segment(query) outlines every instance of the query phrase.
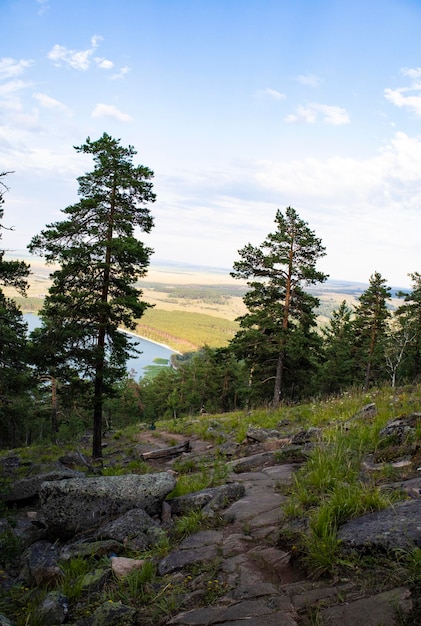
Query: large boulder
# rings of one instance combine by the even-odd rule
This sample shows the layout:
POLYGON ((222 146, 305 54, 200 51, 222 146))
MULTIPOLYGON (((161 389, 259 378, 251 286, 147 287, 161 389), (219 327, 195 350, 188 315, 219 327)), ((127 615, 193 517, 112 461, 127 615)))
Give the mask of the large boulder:
POLYGON ((8 503, 21 503, 26 504, 27 501, 32 501, 38 498, 40 488, 43 482, 50 481, 66 480, 71 478, 84 477, 83 473, 68 469, 61 469, 59 470, 38 474, 13 482, 9 491, 1 498, 8 503))
POLYGON ((396 503, 391 507, 353 519, 343 525, 339 531, 339 537, 342 549, 346 551, 350 549, 365 552, 405 550, 421 547, 421 498, 396 503))
POLYGON ((152 516, 160 513, 163 500, 174 488, 176 484, 175 478, 167 472, 142 475, 106 476, 87 478, 75 478, 67 480, 44 482, 40 489, 40 504, 50 533, 56 536, 65 538, 84 531, 93 530, 108 520, 113 519, 132 509, 142 509, 152 516))

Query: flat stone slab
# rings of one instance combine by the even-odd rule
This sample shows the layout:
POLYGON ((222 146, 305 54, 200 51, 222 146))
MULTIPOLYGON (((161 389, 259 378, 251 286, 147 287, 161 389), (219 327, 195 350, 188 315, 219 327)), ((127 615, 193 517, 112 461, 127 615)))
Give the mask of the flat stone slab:
POLYGON ((398 621, 398 613, 406 614, 410 612, 412 608, 412 604, 409 590, 405 588, 401 588, 381 593, 367 598, 363 598, 350 603, 343 604, 327 608, 321 612, 323 624, 329 624, 329 626, 380 626, 395 626, 402 621, 398 621))
POLYGON ((279 595, 261 599, 255 599, 242 601, 227 607, 215 607, 215 606, 192 610, 178 615, 167 623, 171 625, 186 626, 207 626, 216 625, 243 626, 252 624, 254 626, 297 626, 296 621, 291 617, 292 608, 286 596, 279 595))
POLYGON ((399 502, 386 509, 359 517, 343 525, 339 531, 339 538, 342 543, 342 550, 355 549, 365 551, 380 548, 389 550, 410 549, 416 546, 421 547, 421 499, 408 500, 410 501, 399 502))

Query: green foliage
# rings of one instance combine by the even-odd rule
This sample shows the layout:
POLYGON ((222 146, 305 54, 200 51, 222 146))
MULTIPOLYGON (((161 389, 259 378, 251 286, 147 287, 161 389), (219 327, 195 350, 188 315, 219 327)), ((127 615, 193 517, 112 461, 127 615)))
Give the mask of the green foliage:
POLYGON ((207 461, 205 460, 201 462, 197 472, 190 471, 177 477, 177 484, 175 488, 168 497, 171 498, 199 491, 206 488, 218 486, 225 483, 228 475, 228 468, 224 456, 220 455, 216 455, 213 459, 207 461))
POLYGON ((356 308, 353 324, 354 344, 354 361, 356 371, 360 373, 360 379, 364 386, 365 391, 378 381, 384 379, 386 366, 385 355, 387 324, 390 317, 390 312, 387 305, 391 291, 390 287, 386 286, 386 280, 376 271, 370 278, 369 286, 359 298, 359 304, 356 308))
POLYGON ((177 539, 181 540, 194 533, 200 530, 204 521, 204 515, 202 510, 194 510, 186 514, 176 520, 174 528, 174 533, 177 539))
POLYGON ((154 172, 143 166, 134 166, 132 160, 136 152, 133 147, 123 148, 118 141, 105 134, 95 142, 88 137, 85 144, 75 148, 78 152, 92 155, 95 164, 94 171, 78 178, 80 201, 62 210, 65 220, 47 225, 46 229, 32 239, 28 250, 44 256, 48 262, 60 266, 52 273, 52 283, 40 314, 44 325, 33 334, 34 362, 40 371, 55 377, 71 372, 84 380, 90 380, 92 385, 93 425, 93 458, 102 457, 102 417, 103 401, 111 384, 124 375, 126 361, 131 352, 129 339, 125 333, 117 332, 120 325, 133 330, 148 304, 140 300, 142 293, 134 284, 146 271, 152 251, 137 238, 135 229, 149 233, 153 226, 153 220, 146 204, 155 200, 151 180, 154 172))
POLYGON ((235 278, 247 279, 249 290, 243 298, 249 312, 239 319, 241 328, 232 343, 233 348, 237 355, 245 360, 250 372, 250 388, 271 381, 273 406, 277 406, 284 397, 286 385, 300 387, 303 381, 308 381, 316 365, 319 339, 314 330, 316 323, 315 310, 319 303, 318 299, 303 290, 303 286, 325 281, 327 276, 316 269, 316 263, 326 252, 320 241, 292 207, 287 207, 285 214, 278 210, 275 217, 276 231, 269 234, 259 248, 248 244, 239 251, 240 260, 234 263, 234 268, 231 275, 235 278), (302 381, 291 374, 300 373, 302 381), (286 382, 287 373, 291 381, 286 382))

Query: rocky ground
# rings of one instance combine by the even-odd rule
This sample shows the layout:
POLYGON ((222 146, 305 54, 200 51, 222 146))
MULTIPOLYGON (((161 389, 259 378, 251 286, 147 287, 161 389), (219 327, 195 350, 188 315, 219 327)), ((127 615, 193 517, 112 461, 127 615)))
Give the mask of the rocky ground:
MULTIPOLYGON (((266 433, 264 437, 251 433, 250 441, 240 446, 227 442, 223 445, 230 467, 225 491, 216 490, 202 495, 201 505, 212 522, 207 529, 192 533, 174 546, 166 555, 155 559, 162 586, 156 597, 183 582, 183 594, 178 597, 178 607, 151 622, 150 613, 121 601, 101 603, 85 617, 74 620, 74 611, 60 594, 48 595, 37 614, 39 618, 20 623, 52 625, 66 623, 82 626, 161 624, 185 626, 262 626, 392 626, 397 625, 414 626, 420 623, 420 591, 384 581, 376 593, 360 581, 346 579, 314 581, 306 577, 295 559, 293 546, 287 546, 280 541, 284 520, 281 506, 286 501, 281 488, 289 483, 299 464, 285 457, 282 463, 276 452, 280 444, 266 433), (204 574, 212 569, 212 578, 204 574)), ((20 489, 28 489, 28 478, 14 483, 15 495, 7 501, 20 511, 14 527, 26 545, 20 561, 21 570, 3 572, 0 580, 4 595, 23 579, 25 584, 51 587, 55 577, 60 577, 60 560, 67 550, 95 545, 95 550, 117 553, 117 557, 127 555, 127 545, 115 531, 93 536, 85 529, 82 535, 63 538, 51 536, 51 525, 39 509, 37 498, 44 488, 32 480, 30 489, 20 501, 16 495, 20 489), (36 559, 35 545, 44 550, 41 562, 36 559)), ((421 544, 421 478, 416 472, 404 487, 409 498, 387 512, 365 516, 343 527, 343 541, 362 551, 374 546, 382 550, 402 542, 402 549, 421 544)), ((186 438, 180 435, 145 431, 139 434, 135 453, 140 454, 186 442, 186 438)), ((153 503, 148 511, 162 529, 170 529, 174 516, 188 508, 188 502, 182 497, 168 508, 166 503, 157 516, 153 503)), ((191 451, 184 455, 195 459, 220 451, 218 447, 193 437, 189 440, 191 451)), ((172 474, 174 459, 157 459, 148 460, 152 472, 172 474)), ((96 594, 109 580, 110 569, 103 571, 90 591, 96 594)), ((3 462, 3 471, 10 471, 14 455, 9 455, 3 462)), ((4 611, 0 624, 15 626, 4 611)), ((5 519, 0 521, 0 529, 9 530, 5 519)), ((131 549, 129 562, 136 560, 131 549)), ((60 470, 66 470, 61 459, 60 470)), ((50 478, 52 486, 59 481, 50 478)), ((140 532, 135 539, 140 542, 140 532)))

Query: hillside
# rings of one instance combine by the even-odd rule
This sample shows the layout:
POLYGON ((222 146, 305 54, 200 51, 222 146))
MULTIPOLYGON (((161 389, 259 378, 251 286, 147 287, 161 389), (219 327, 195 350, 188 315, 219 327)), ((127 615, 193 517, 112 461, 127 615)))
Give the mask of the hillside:
MULTIPOLYGON (((140 336, 168 345, 174 349, 183 352, 194 350, 206 344, 212 347, 225 346, 234 335, 238 327, 236 319, 247 312, 242 299, 247 289, 245 282, 236 280, 231 277, 228 269, 208 268, 167 263, 150 266, 147 276, 137 284, 143 291, 144 300, 153 305, 139 322, 137 332, 140 336)), ((335 280, 329 280, 325 283, 314 287, 309 290, 320 299, 320 305, 317 312, 320 324, 326 323, 335 309, 345 300, 351 305, 356 304, 358 298, 368 285, 363 283, 335 280)), ((32 273, 29 280, 28 298, 16 298, 24 311, 37 311, 42 305, 42 299, 47 292, 50 284, 49 275, 51 269, 38 259, 24 259, 31 263, 32 273)), ((391 302, 391 307, 395 308, 401 301, 394 297, 391 302)), ((5 289, 6 294, 13 297, 17 295, 10 289, 5 289)), ((397 288, 393 288, 392 293, 396 297, 397 288)))

